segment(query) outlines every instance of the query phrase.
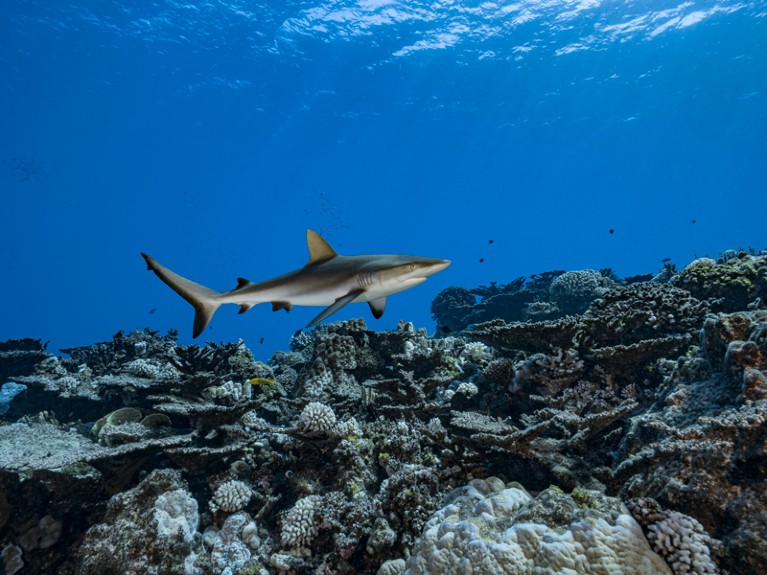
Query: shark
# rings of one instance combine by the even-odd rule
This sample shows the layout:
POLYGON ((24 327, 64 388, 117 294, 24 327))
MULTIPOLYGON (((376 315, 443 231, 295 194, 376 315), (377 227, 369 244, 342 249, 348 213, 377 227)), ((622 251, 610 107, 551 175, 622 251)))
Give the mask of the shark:
POLYGON ((289 311, 295 306, 321 306, 325 308, 307 324, 307 328, 315 326, 350 303, 367 302, 376 320, 384 314, 387 297, 421 284, 429 277, 443 270, 451 264, 450 260, 417 256, 384 254, 344 256, 339 254, 315 231, 307 230, 307 242, 310 258, 303 267, 265 281, 254 282, 239 277, 237 287, 229 291, 218 292, 179 275, 159 263, 146 253, 141 253, 149 268, 166 284, 194 307, 193 338, 197 337, 205 330, 218 308, 224 304, 234 304, 240 306, 239 314, 245 313, 257 304, 270 302, 274 311, 283 310, 289 311))

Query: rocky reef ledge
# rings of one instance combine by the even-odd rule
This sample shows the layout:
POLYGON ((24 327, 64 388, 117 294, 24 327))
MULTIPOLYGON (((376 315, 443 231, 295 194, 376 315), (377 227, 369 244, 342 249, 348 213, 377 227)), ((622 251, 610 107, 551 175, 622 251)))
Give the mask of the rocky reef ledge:
POLYGON ((177 346, 175 335, 138 330, 92 346, 66 350, 68 358, 51 355, 37 339, 0 342, 0 546, 4 574, 116 575, 325 573, 398 575, 403 574, 764 574, 767 554, 767 256, 741 254, 723 261, 697 260, 682 271, 640 281, 601 280, 590 273, 546 278, 545 298, 532 296, 521 283, 509 292, 490 291, 480 302, 457 289, 435 301, 439 324, 453 323, 436 338, 404 321, 396 331, 373 332, 359 319, 296 333, 288 350, 259 363, 242 342, 193 346, 177 346))

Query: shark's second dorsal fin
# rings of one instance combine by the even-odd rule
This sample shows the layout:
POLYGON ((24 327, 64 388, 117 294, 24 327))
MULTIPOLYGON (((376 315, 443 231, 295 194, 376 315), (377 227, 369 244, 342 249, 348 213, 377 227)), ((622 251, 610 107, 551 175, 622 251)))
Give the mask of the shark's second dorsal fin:
POLYGON ((320 263, 331 259, 338 255, 323 238, 316 232, 312 230, 307 230, 307 243, 310 254, 310 259, 307 265, 320 263))

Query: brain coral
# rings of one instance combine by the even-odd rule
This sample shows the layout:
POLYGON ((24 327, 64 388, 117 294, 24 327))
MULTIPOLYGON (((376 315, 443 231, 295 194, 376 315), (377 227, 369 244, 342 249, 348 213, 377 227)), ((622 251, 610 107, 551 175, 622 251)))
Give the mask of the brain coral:
POLYGON ((550 299, 555 303, 564 314, 579 314, 586 310, 590 303, 604 294, 614 284, 611 280, 595 270, 578 270, 564 273, 554 279, 549 288, 550 299))
POLYGON ((496 478, 475 481, 452 494, 450 503, 435 513, 427 523, 406 564, 405 575, 446 575, 464 573, 476 575, 552 575, 556 574, 581 575, 670 575, 671 571, 660 556, 652 551, 640 527, 618 500, 591 491, 579 490, 570 496, 550 487, 534 499, 518 484, 505 485, 496 478))

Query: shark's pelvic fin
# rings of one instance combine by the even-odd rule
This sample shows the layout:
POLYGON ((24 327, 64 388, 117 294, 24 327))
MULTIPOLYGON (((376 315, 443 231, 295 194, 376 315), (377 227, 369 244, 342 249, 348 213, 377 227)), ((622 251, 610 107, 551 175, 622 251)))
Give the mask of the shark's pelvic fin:
POLYGON ((309 328, 319 323, 348 304, 353 302, 356 298, 364 292, 364 289, 356 289, 337 299, 335 302, 325 309, 310 322, 306 327, 309 328))
POLYGON ((307 243, 310 254, 310 259, 307 265, 322 263, 338 255, 320 235, 312 230, 307 230, 307 243))
POLYGON ((379 319, 384 313, 386 304, 386 297, 381 297, 383 298, 376 299, 369 302, 369 306, 372 313, 375 319, 379 319))
POLYGON ((192 305, 196 311, 194 320, 193 337, 198 337, 205 329, 221 303, 212 298, 220 293, 185 278, 171 271, 160 264, 149 255, 142 253, 149 270, 153 271, 159 278, 192 305))

